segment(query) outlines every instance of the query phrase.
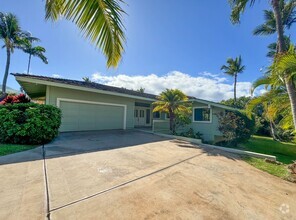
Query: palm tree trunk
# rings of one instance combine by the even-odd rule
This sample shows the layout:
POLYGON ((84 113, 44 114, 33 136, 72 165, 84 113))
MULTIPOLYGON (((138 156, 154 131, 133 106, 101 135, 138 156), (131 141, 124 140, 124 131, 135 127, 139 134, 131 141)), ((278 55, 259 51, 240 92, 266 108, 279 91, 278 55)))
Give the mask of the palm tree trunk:
POLYGON ((271 135, 273 139, 273 140, 277 140, 275 133, 274 126, 271 120, 270 123, 271 135))
POLYGON ((27 70, 27 74, 29 74, 30 69, 31 57, 31 53, 29 56, 28 66, 27 70))
MULTIPOLYGON (((272 0, 272 4, 274 12, 276 22, 276 26, 278 37, 278 53, 282 53, 286 51, 287 48, 285 48, 286 46, 284 40, 284 31, 282 23, 282 19, 280 10, 279 5, 279 0, 272 0)), ((285 81, 287 92, 288 93, 291 106, 292 113, 293 119, 294 127, 296 130, 296 90, 295 86, 292 81, 288 79, 288 76, 285 76, 285 81)))
POLYGON ((6 66, 3 80, 2 87, 2 93, 5 94, 6 92, 7 78, 8 78, 10 63, 10 55, 11 57, 10 49, 8 48, 6 48, 7 56, 6 66))
POLYGON ((235 74, 234 77, 234 104, 236 104, 236 92, 237 78, 237 74, 235 74))
POLYGON ((173 134, 174 132, 174 122, 173 115, 173 111, 170 110, 169 112, 170 120, 170 130, 173 134))

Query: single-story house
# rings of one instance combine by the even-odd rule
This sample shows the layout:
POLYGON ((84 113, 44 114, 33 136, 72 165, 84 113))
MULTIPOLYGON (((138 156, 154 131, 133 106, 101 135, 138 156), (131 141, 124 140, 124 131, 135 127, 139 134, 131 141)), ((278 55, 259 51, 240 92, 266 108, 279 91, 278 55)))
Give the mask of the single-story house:
MULTIPOLYGON (((43 100, 45 104, 53 105, 59 107, 62 112, 62 123, 60 128, 60 132, 97 130, 120 129, 131 129, 139 127, 143 127, 152 128, 160 122, 169 122, 169 116, 164 113, 152 112, 153 108, 152 104, 156 99, 156 95, 110 86, 89 82, 49 77, 33 75, 14 73, 15 78, 27 94, 33 99, 43 100)), ((193 128, 195 132, 201 132, 205 141, 215 141, 221 138, 221 134, 218 129, 218 121, 217 114, 226 110, 233 110, 233 108, 217 103, 195 98, 191 96, 189 100, 192 104, 192 122, 188 127, 193 128)))

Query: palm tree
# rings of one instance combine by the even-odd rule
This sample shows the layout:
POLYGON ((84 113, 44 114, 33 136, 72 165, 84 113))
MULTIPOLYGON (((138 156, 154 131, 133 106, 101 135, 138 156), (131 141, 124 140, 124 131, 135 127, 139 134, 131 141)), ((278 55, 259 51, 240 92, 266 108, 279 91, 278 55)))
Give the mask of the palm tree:
POLYGON ((24 39, 29 40, 33 40, 37 39, 33 37, 27 32, 22 31, 19 25, 18 18, 17 20, 16 16, 10 13, 4 13, 0 12, 0 39, 4 41, 4 44, 3 48, 6 48, 6 52, 7 56, 6 65, 3 81, 2 86, 2 94, 6 94, 6 88, 7 80, 9 72, 10 64, 11 53, 13 53, 15 48, 20 48, 21 45, 24 41, 24 39))
POLYGON ((184 112, 188 112, 190 111, 188 107, 186 102, 188 98, 183 92, 177 89, 167 89, 164 91, 156 98, 159 100, 153 103, 154 107, 153 112, 165 112, 169 114, 170 118, 170 131, 175 134, 175 122, 176 114, 179 113, 184 112))
POLYGON ((31 62, 31 58, 32 56, 40 58, 45 64, 48 64, 48 61, 44 54, 46 52, 45 48, 44 48, 40 46, 33 46, 33 41, 25 40, 24 41, 20 46, 20 50, 21 48, 25 53, 29 54, 29 56, 27 72, 29 74, 31 62))
POLYGON ((85 82, 92 83, 91 79, 88 77, 82 77, 82 80, 85 82))
MULTIPOLYGON (((292 25, 296 22, 296 1, 291 1, 287 2, 283 1, 280 5, 280 10, 282 14, 282 22, 284 30, 289 29, 290 29, 292 25)), ((264 14, 265 22, 262 24, 256 27, 253 32, 254 35, 270 35, 276 33, 276 23, 274 14, 272 10, 264 10, 264 14)), ((267 57, 275 58, 274 57, 275 55, 278 51, 278 46, 276 42, 268 45, 269 52, 267 53, 267 57)), ((286 36, 284 36, 285 46, 285 48, 289 48, 290 42, 290 37, 286 36)))
POLYGON ((234 77, 234 104, 236 104, 236 94, 237 78, 238 74, 243 72, 245 70, 245 66, 243 64, 242 66, 242 61, 241 56, 239 56, 234 59, 232 58, 227 59, 227 65, 223 65, 221 68, 221 70, 224 70, 224 73, 229 75, 233 77, 234 77))
MULTIPOLYGON (((270 44, 266 47, 268 48, 268 53, 265 55, 270 58, 275 58, 276 55, 278 51, 277 52, 278 48, 278 44, 275 42, 270 44)), ((286 36, 284 37, 285 39, 285 47, 288 48, 291 43, 290 37, 286 36)))
POLYGON ((260 78, 255 81, 252 86, 251 93, 253 94, 254 90, 260 86, 264 85, 267 90, 267 92, 260 96, 254 98, 247 104, 246 109, 249 116, 255 108, 259 105, 263 106, 264 111, 262 116, 269 122, 271 131, 271 135, 274 140, 280 140, 276 133, 276 119, 279 126, 286 130, 293 127, 292 120, 291 108, 288 95, 284 84, 278 77, 277 75, 272 74, 272 71, 269 71, 266 76, 260 78))
POLYGON ((3 40, 5 45, 7 58, 6 62, 6 66, 2 85, 2 93, 5 94, 6 92, 6 87, 8 75, 9 74, 10 60, 11 54, 14 50, 14 48, 18 41, 21 30, 17 19, 13 14, 5 14, 0 12, 0 39, 3 40))
POLYGON ((125 2, 122 0, 78 0, 74 1, 70 0, 46 0, 45 10, 46 8, 46 19, 50 19, 55 21, 62 17, 75 23, 80 28, 84 35, 88 39, 102 50, 107 59, 107 67, 115 67, 118 65, 124 51, 123 45, 125 41, 124 28, 122 21, 122 15, 125 14, 120 4, 125 2))
MULTIPOLYGON (((292 0, 293 1, 284 2, 286 1, 281 1, 279 5, 279 9, 282 15, 282 25, 284 30, 289 29, 291 28, 292 24, 296 22, 296 1, 292 0)), ((264 10, 264 16, 265 22, 262 24, 256 27, 253 32, 254 35, 268 35, 275 34, 277 30, 276 29, 276 23, 275 16, 273 10, 264 10)))
MULTIPOLYGON (((277 51, 278 54, 283 54, 287 49, 285 44, 283 19, 286 19, 281 15, 283 14, 281 10, 283 7, 282 5, 286 2, 283 0, 268 0, 271 4, 273 10, 274 18, 275 23, 278 42, 277 51)), ((231 15, 231 19, 234 24, 239 23, 240 21, 240 16, 245 10, 248 4, 252 7, 256 1, 257 0, 229 0, 230 5, 232 9, 231 15)), ((291 80, 289 80, 289 76, 288 74, 284 74, 283 78, 285 83, 290 102, 293 119, 294 128, 296 129, 296 91, 295 86, 291 80)), ((296 0, 290 0, 292 6, 295 4, 296 0)), ((292 21, 291 24, 293 23, 292 21)))

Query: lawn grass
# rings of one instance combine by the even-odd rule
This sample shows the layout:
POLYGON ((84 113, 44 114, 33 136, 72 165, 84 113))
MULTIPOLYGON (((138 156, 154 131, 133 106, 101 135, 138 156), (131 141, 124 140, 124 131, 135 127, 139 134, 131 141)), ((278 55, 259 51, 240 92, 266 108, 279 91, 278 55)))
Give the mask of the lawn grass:
POLYGON ((253 136, 249 141, 240 145, 239 148, 245 150, 260 153, 272 155, 276 156, 277 160, 277 161, 281 162, 285 164, 291 164, 295 159, 296 161, 296 144, 283 142, 274 141, 272 138, 268 137, 257 136, 253 136))
POLYGON ((275 141, 269 137, 257 136, 253 136, 246 142, 241 144, 237 147, 230 147, 234 148, 253 152, 271 155, 276 156, 277 161, 283 163, 280 165, 269 163, 262 159, 251 157, 244 157, 243 160, 256 168, 269 173, 280 178, 294 182, 296 181, 296 176, 291 174, 288 168, 288 164, 294 163, 292 162, 296 160, 296 144, 292 143, 281 142, 275 141))
POLYGON ((247 157, 243 160, 255 167, 261 170, 286 180, 290 180, 291 179, 291 175, 287 168, 287 166, 283 164, 281 165, 274 164, 265 162, 264 159, 255 158, 251 157, 247 157))
POLYGON ((2 156, 10 154, 19 152, 28 150, 32 149, 36 147, 36 145, 26 145, 10 144, 1 144, 0 142, 0 156, 2 156))

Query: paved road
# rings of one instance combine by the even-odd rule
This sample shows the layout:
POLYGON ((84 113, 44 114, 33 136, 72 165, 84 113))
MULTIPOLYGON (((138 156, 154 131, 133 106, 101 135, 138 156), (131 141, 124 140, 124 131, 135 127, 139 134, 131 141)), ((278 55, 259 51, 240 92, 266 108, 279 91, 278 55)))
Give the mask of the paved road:
POLYGON ((188 143, 169 139, 137 131, 103 131, 95 132, 64 133, 52 143, 36 149, 7 156, 0 157, 0 219, 44 219, 49 211, 49 219, 173 219, 296 219, 296 185, 282 180, 254 168, 242 161, 234 155, 228 154, 215 150, 199 149, 188 143), (42 158, 45 151, 45 160, 42 158))

